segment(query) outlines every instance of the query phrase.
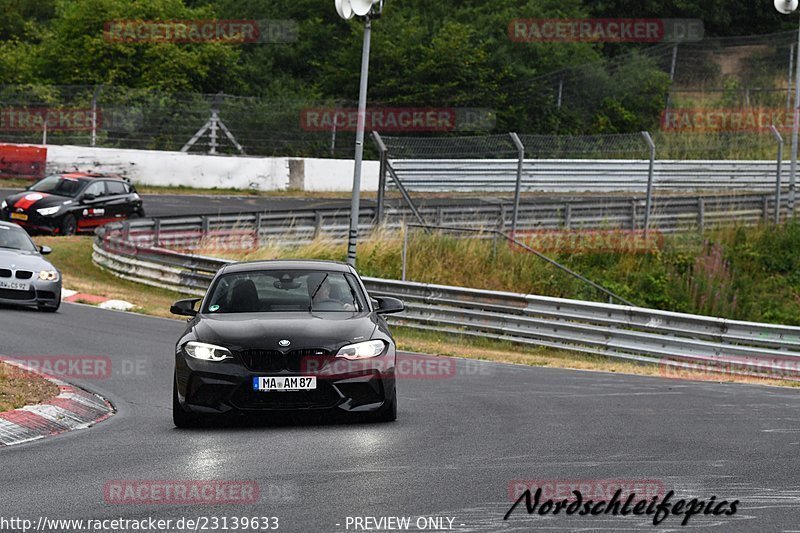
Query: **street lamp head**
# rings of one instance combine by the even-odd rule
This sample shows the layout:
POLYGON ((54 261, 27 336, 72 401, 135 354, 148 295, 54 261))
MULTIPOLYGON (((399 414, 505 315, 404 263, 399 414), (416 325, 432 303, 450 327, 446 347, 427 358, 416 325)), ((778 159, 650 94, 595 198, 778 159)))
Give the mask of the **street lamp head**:
POLYGON ((790 14, 797 10, 798 6, 798 0, 774 0, 774 5, 777 11, 783 14, 790 14))
POLYGON ((343 19, 348 20, 352 18, 354 14, 352 7, 349 0, 335 0, 335 4, 336 10, 339 16, 343 19))
POLYGON ((335 0, 336 10, 341 18, 348 20, 354 16, 368 16, 366 15, 378 16, 381 14, 383 6, 383 0, 335 0))

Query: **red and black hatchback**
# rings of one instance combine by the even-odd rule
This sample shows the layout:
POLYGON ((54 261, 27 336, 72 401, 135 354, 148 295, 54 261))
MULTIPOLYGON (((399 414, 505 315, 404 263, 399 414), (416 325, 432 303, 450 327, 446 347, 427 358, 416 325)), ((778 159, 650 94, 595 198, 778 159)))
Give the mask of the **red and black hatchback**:
POLYGON ((48 176, 33 185, 23 192, 9 196, 0 205, 0 219, 15 222, 31 233, 42 233, 58 235, 73 235, 79 232, 89 232, 100 226, 110 222, 144 216, 142 200, 132 184, 125 179, 117 176, 85 173, 69 173, 48 176))

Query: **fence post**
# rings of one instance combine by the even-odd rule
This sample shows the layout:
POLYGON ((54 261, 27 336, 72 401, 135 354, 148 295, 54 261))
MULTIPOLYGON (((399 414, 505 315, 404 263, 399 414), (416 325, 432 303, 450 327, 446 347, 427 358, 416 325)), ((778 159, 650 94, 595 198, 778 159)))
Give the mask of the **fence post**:
POLYGON ((410 230, 409 226, 405 224, 403 234, 402 261, 402 271, 401 280, 404 281, 406 280, 407 266, 407 258, 408 238, 408 234, 410 230))
POLYGON ((372 134, 373 139, 379 151, 380 168, 379 173, 379 180, 377 196, 376 219, 376 225, 382 225, 384 220, 384 208, 385 198, 386 178, 388 159, 388 149, 377 131, 373 131, 372 134))
POLYGON ((781 204, 781 193, 782 171, 783 149, 783 139, 778 129, 774 125, 770 125, 770 130, 775 137, 778 149, 777 160, 775 199, 775 207, 774 220, 775 224, 780 224, 781 204))
POLYGON ((647 188, 646 206, 644 228, 645 238, 647 238, 650 227, 650 222, 652 210, 652 199, 654 175, 654 167, 656 152, 656 147, 651 136, 648 131, 643 131, 642 134, 649 148, 649 153, 650 157, 649 164, 647 188))
POLYGON ((514 144, 518 151, 518 164, 515 189, 514 202, 514 208, 512 218, 512 238, 515 235, 517 228, 521 191, 523 168, 524 170, 525 148, 518 135, 513 132, 509 134, 514 144))

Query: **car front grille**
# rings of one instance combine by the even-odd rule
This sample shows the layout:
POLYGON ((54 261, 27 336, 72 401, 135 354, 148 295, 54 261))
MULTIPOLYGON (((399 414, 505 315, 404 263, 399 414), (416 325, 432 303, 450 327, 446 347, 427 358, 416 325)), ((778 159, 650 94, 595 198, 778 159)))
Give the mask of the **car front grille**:
POLYGON ((263 392, 253 390, 251 385, 245 385, 239 388, 233 396, 231 402, 240 409, 273 409, 277 410, 290 409, 324 409, 333 407, 341 401, 341 397, 330 383, 318 380, 318 389, 313 391, 277 392, 263 392))
POLYGON ((37 297, 34 290, 25 291, 6 289, 0 289, 0 299, 13 300, 25 301, 29 300, 33 300, 37 297))
POLYGON ((5 278, 9 278, 13 275, 12 274, 11 270, 7 269, 0 269, 0 277, 5 278))
POLYGON ((29 271, 22 270, 18 270, 17 272, 16 270, 16 278, 19 279, 31 279, 33 276, 33 272, 29 271))
MULTIPOLYGON (((239 352, 238 354, 242 362, 249 370, 257 372, 280 372, 284 371, 295 372, 303 372, 305 368, 308 368, 308 361, 318 360, 324 360, 331 357, 331 353, 323 349, 298 349, 285 353, 275 350, 268 350, 252 349, 239 352)), ((313 368, 318 367, 317 365, 309 365, 313 368)))

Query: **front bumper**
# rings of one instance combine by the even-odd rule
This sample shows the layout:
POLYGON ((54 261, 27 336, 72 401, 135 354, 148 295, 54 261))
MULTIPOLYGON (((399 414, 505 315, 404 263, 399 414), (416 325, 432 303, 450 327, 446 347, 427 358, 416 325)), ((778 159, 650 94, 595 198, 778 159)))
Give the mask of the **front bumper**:
POLYGON ((49 307, 54 307, 60 304, 62 283, 61 281, 51 281, 33 280, 29 291, 22 291, 6 289, 0 289, 0 304, 9 305, 49 307))
POLYGON ((51 235, 56 235, 60 234, 60 229, 62 217, 49 216, 47 217, 40 215, 34 210, 24 213, 29 218, 26 220, 22 220, 11 218, 11 212, 7 209, 0 211, 0 220, 12 222, 24 228, 30 233, 39 233, 51 235))
POLYGON ((368 363, 330 358, 322 364, 304 367, 308 371, 256 371, 249 369, 237 359, 216 363, 199 360, 186 356, 181 352, 176 353, 176 381, 179 403, 188 411, 198 414, 252 413, 340 412, 345 413, 370 413, 378 411, 395 398, 395 371, 396 357, 395 350, 392 346, 384 356, 371 359, 368 363), (263 392, 253 390, 253 378, 266 376, 317 376, 317 389, 313 391, 287 392, 263 392))

